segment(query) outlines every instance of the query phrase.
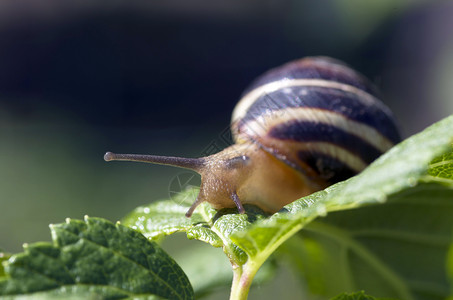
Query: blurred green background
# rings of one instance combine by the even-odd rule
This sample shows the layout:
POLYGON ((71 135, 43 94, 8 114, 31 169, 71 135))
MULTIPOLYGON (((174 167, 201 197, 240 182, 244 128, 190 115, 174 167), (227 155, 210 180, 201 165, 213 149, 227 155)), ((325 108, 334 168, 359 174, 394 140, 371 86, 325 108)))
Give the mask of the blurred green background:
POLYGON ((320 1, 280 0, 160 1, 92 1, 22 0, 0 2, 0 248, 10 252, 20 251, 22 243, 50 239, 48 224, 62 222, 66 217, 81 218, 86 214, 116 221, 136 207, 169 196, 170 183, 181 171, 174 168, 126 163, 105 163, 102 157, 106 151, 197 157, 213 144, 227 146, 220 136, 228 126, 232 110, 242 91, 255 77, 270 68, 303 56, 326 55, 343 60, 367 76, 381 89, 383 101, 394 111, 405 138, 453 112, 453 1, 355 0, 320 1))

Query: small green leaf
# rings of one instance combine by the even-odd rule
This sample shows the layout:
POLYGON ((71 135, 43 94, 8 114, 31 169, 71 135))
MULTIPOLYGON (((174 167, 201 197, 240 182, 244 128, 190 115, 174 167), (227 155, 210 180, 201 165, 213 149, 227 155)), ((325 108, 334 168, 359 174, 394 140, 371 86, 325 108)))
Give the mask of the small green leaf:
POLYGON ((14 255, 8 260, 5 267, 6 277, 0 279, 0 295, 31 295, 32 297, 53 298, 78 297, 82 295, 105 299, 121 299, 131 297, 139 297, 151 298, 155 296, 171 299, 193 299, 193 291, 187 278, 181 269, 157 244, 149 241, 141 234, 120 224, 115 225, 108 221, 98 218, 86 218, 85 222, 68 219, 66 223, 51 225, 53 244, 47 243, 37 243, 24 246, 25 252, 14 255))
POLYGON ((4 276, 5 276, 4 268, 3 266, 3 262, 8 260, 11 255, 7 253, 1 252, 0 250, 0 278, 4 276))
MULTIPOLYGON (((147 206, 139 207, 129 214, 122 220, 122 224, 129 226, 140 231, 147 237, 151 239, 158 239, 164 236, 178 232, 186 232, 188 238, 203 241, 210 244, 215 247, 223 247, 224 251, 232 262, 239 265, 244 263, 248 258, 241 249, 231 242, 229 237, 234 233, 248 228, 252 222, 265 217, 264 212, 253 206, 246 205, 247 214, 237 214, 237 209, 224 209, 220 211, 213 210, 208 203, 203 203, 196 209, 191 218, 184 217, 188 207, 186 204, 180 204, 187 202, 173 199, 153 203, 147 206)), ((192 190, 188 190, 181 193, 177 196, 184 200, 188 197, 196 197, 192 190)))
MULTIPOLYGON (((156 240, 164 236, 172 234, 176 232, 187 232, 189 239, 197 239, 208 243, 216 247, 224 246, 220 237, 210 229, 210 221, 214 218, 216 211, 203 202, 197 209, 190 219, 185 216, 188 207, 176 199, 174 201, 168 200, 153 203, 147 206, 138 207, 122 220, 122 224, 131 227, 140 231, 147 237, 151 239, 156 240)), ((192 194, 194 190, 187 190, 176 196, 182 199, 189 197, 193 199, 197 195, 192 194)))
POLYGON ((335 297, 330 299, 331 300, 392 300, 389 298, 377 298, 367 295, 362 291, 361 292, 349 293, 344 293, 339 295, 335 297))

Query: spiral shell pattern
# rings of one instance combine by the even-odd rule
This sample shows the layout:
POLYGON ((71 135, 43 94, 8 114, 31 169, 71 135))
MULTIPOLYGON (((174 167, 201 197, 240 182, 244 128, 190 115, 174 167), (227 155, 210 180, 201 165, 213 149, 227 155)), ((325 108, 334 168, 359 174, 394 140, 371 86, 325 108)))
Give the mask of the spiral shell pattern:
POLYGON ((391 111, 379 100, 377 91, 367 79, 340 61, 324 57, 310 57, 291 62, 269 71, 257 79, 244 93, 233 112, 232 123, 232 134, 236 143, 252 142, 257 143, 265 150, 310 178, 324 181, 330 184, 349 178, 362 170, 401 139, 391 111))

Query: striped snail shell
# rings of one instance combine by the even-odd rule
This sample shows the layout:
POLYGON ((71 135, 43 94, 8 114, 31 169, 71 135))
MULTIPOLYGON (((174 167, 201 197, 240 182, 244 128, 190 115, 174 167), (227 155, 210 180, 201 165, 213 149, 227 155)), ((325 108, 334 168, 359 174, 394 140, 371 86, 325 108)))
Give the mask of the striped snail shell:
POLYGON ((257 79, 245 92, 233 112, 231 127, 235 144, 216 154, 200 158, 185 158, 149 155, 123 154, 106 153, 105 160, 126 160, 171 165, 194 170, 201 174, 202 180, 198 197, 185 215, 189 217, 201 202, 206 201, 217 209, 237 206, 239 213, 244 213, 243 204, 252 204, 270 212, 276 212, 288 203, 357 174, 383 153, 401 140, 391 112, 377 97, 377 92, 367 79, 341 62, 330 58, 322 57, 309 57, 287 63, 269 71, 257 79))

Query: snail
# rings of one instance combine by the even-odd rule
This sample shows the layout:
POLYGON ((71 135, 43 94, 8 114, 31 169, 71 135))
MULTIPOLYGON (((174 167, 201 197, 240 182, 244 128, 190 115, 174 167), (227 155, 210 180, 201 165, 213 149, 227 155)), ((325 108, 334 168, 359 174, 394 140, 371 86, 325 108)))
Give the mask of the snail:
POLYGON ((189 218, 199 204, 206 200, 216 209, 237 207, 239 213, 246 213, 243 204, 253 204, 270 213, 279 211, 283 206, 332 184, 346 179, 358 173, 379 156, 401 140, 391 111, 377 97, 376 89, 367 79, 338 60, 325 57, 307 57, 284 64, 267 72, 253 82, 245 92, 233 111, 231 126, 234 144, 215 154, 199 158, 187 158, 147 155, 106 153, 104 157, 106 161, 118 160, 143 162, 175 166, 193 170, 201 174, 202 181, 198 196, 185 215, 189 218))

